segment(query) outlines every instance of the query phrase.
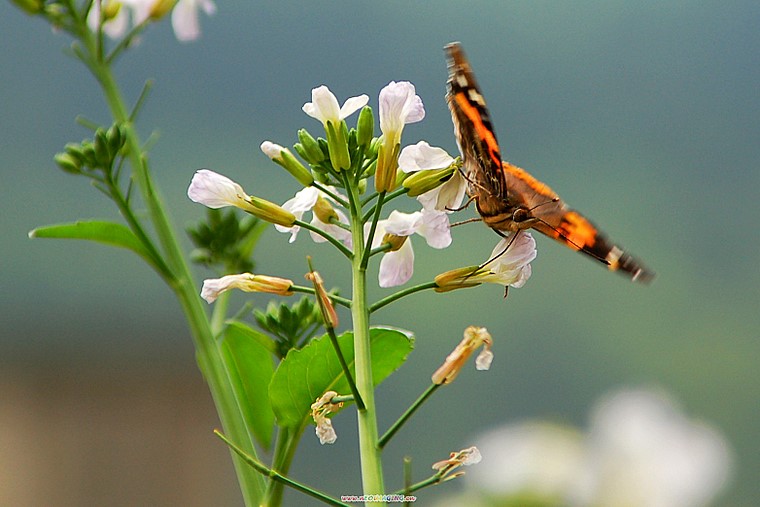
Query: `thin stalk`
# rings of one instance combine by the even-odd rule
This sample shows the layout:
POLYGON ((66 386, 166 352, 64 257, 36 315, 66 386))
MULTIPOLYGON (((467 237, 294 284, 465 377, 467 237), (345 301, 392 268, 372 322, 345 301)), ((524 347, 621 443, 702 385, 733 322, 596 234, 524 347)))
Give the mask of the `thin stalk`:
MULTIPOLYGON (((333 303, 349 308, 351 307, 351 300, 332 294, 328 294, 333 303)), ((311 287, 292 285, 289 290, 295 292, 314 295, 316 291, 311 287)))
POLYGON ((295 220, 293 224, 313 232, 323 237, 332 244, 342 253, 349 259, 353 255, 350 249, 349 249, 333 236, 317 227, 310 224, 310 223, 299 220, 295 220))
MULTIPOLYGON (((273 460, 272 471, 280 475, 285 476, 288 472, 291 465, 299 442, 306 425, 306 423, 297 428, 281 427, 279 430, 273 460)), ((268 484, 263 505, 270 507, 276 507, 281 505, 284 491, 284 485, 292 485, 276 479, 270 475, 270 480, 268 484)))
POLYGON ((426 390, 399 418, 386 432, 378 441, 378 447, 382 449, 395 434, 417 410, 442 384, 431 384, 426 390))
POLYGON ((437 288, 437 285, 434 281, 421 284, 405 289, 388 296, 374 303, 369 309, 370 313, 372 313, 393 302, 401 298, 411 294, 425 290, 437 288))
POLYGON ((245 452, 243 449, 236 445, 219 431, 215 429, 214 433, 221 439, 237 454, 249 465, 258 472, 278 482, 289 486, 299 491, 330 505, 347 507, 349 505, 338 501, 326 494, 318 491, 302 484, 274 470, 268 468, 256 459, 245 452))
MULTIPOLYGON (((97 44, 92 33, 82 28, 80 36, 89 54, 85 62, 101 85, 105 98, 115 120, 124 125, 127 133, 126 145, 135 180, 140 191, 149 216, 166 258, 166 263, 173 275, 170 286, 175 293, 187 318, 195 346, 198 365, 208 385, 225 431, 241 444, 248 454, 255 455, 255 449, 249 435, 219 349, 212 334, 209 321, 198 295, 189 270, 170 223, 161 198, 154 185, 146 164, 138 136, 129 118, 129 113, 109 65, 100 58, 96 58, 97 44)), ((262 478, 247 466, 244 460, 233 454, 235 467, 245 503, 249 506, 258 505, 263 493, 264 485, 262 478)))

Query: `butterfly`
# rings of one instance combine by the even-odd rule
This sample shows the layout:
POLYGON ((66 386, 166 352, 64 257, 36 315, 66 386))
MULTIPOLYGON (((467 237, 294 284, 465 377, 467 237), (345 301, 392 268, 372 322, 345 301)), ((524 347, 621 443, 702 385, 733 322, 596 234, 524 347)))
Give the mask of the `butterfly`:
POLYGON ((568 207, 550 187, 535 178, 523 169, 502 160, 501 153, 486 105, 468 61, 459 43, 455 42, 445 46, 448 62, 447 102, 451 112, 456 137, 462 157, 462 171, 469 184, 468 194, 474 202, 483 222, 498 234, 504 237, 511 233, 518 234, 523 230, 534 229, 574 250, 579 251, 607 266, 609 270, 621 272, 633 281, 649 282, 655 275, 621 247, 613 242, 590 221, 577 211, 568 207))

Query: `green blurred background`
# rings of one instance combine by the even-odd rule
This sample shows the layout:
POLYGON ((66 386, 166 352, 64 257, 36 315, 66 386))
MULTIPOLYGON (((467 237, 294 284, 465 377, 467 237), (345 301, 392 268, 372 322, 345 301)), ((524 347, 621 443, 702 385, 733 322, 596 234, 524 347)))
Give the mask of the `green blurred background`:
MULTIPOLYGON (((379 389, 380 425, 386 428, 428 383, 430 375, 459 340, 467 324, 485 325, 494 336, 496 357, 490 373, 466 369, 455 383, 435 396, 387 449, 388 484, 399 484, 401 457, 413 452, 416 478, 425 476, 430 463, 470 444, 476 434, 504 422, 536 417, 583 426, 594 400, 610 389, 627 385, 660 386, 679 398, 688 413, 718 426, 734 448, 735 475, 716 505, 753 506, 760 497, 760 232, 760 2, 587 2, 532 1, 418 2, 250 2, 219 3, 216 16, 202 18, 203 37, 190 45, 175 41, 168 21, 150 29, 116 66, 127 95, 134 99, 146 77, 156 84, 138 124, 144 137, 156 129, 161 135, 151 154, 152 168, 180 228, 205 214, 184 195, 194 169, 208 166, 241 182, 249 192, 283 203, 298 185, 257 149, 263 139, 291 145, 299 127, 319 133, 319 125, 300 110, 313 87, 326 83, 340 99, 366 92, 376 108, 378 90, 391 80, 412 80, 427 109, 425 121, 405 129, 405 144, 424 139, 455 153, 456 146, 444 97, 446 72, 442 46, 455 39, 463 43, 488 101, 505 158, 533 172, 658 272, 650 287, 637 286, 542 237, 530 282, 504 300, 500 287, 414 296, 377 314, 376 322, 414 330, 418 345, 408 364, 379 389)), ((1 230, 0 377, 0 471, 24 470, 22 477, 0 473, 0 499, 11 505, 32 505, 48 491, 64 505, 234 505, 239 501, 225 449, 211 435, 215 415, 194 363, 192 345, 176 301, 157 278, 133 255, 89 244, 26 239, 34 226, 84 218, 117 218, 112 206, 83 180, 64 174, 53 165, 52 155, 87 133, 73 122, 78 113, 108 125, 110 118, 92 79, 78 62, 61 54, 69 39, 2 1, 0 5, 1 230), (183 498, 180 491, 206 491, 183 498), (90 437, 72 437, 77 427, 90 437)), ((339 442, 323 448, 307 433, 291 475, 335 494, 358 493, 354 417, 347 411, 335 419, 339 442)), ((328 283, 348 289, 346 271, 327 245, 313 245, 304 234, 294 245, 271 229, 255 256, 258 272, 300 279, 309 252, 328 283)), ((416 281, 485 259, 498 238, 478 224, 455 229, 453 247, 439 252, 416 240, 416 281)), ((429 490, 420 506, 458 488, 452 483, 429 490)))

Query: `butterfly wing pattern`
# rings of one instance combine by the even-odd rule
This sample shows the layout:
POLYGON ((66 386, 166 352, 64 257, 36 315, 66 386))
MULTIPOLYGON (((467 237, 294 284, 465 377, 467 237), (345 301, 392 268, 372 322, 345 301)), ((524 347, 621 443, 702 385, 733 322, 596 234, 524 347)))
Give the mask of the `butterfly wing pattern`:
POLYGON ((655 275, 618 245, 614 243, 591 222, 580 213, 568 207, 550 187, 536 179, 526 171, 503 160, 486 105, 469 64, 459 43, 451 43, 445 47, 448 59, 449 76, 447 98, 463 163, 463 173, 469 184, 468 192, 485 224, 502 236, 532 228, 577 251, 581 251, 614 271, 620 272, 634 281, 649 282, 655 275))

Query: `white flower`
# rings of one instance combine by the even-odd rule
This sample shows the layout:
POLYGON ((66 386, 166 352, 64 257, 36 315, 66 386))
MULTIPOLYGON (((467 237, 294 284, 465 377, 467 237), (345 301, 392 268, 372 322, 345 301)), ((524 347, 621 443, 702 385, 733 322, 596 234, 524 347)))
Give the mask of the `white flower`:
MULTIPOLYGON (((443 169, 449 167, 454 163, 454 159, 442 148, 430 146, 426 141, 421 141, 416 144, 407 146, 401 151, 398 161, 399 169, 406 173, 413 173, 418 171, 443 169)), ((454 170, 449 180, 437 187, 416 197, 425 209, 434 209, 440 211, 455 210, 459 208, 466 192, 467 183, 458 170, 454 170)))
POLYGON ((481 371, 489 369, 493 358, 493 353, 491 349, 493 341, 491 335, 485 327, 470 326, 465 329, 463 338, 457 346, 447 357, 444 362, 434 373, 431 379, 434 384, 445 384, 450 383, 456 378, 466 362, 472 354, 476 350, 482 346, 483 348, 476 359, 476 369, 481 371))
POLYGON ((187 192, 188 197, 193 201, 215 209, 228 206, 245 207, 247 195, 241 186, 237 183, 226 177, 208 169, 202 169, 197 171, 193 177, 187 192))
POLYGON ((320 121, 325 124, 329 121, 336 124, 366 105, 369 99, 366 94, 350 98, 340 107, 337 99, 327 86, 323 85, 312 90, 312 102, 305 103, 302 108, 306 114, 320 121))
MULTIPOLYGON (((373 248, 379 247, 383 242, 385 234, 389 234, 400 237, 407 237, 416 233, 424 237, 429 246, 438 249, 447 248, 452 242, 447 213, 425 210, 409 214, 393 210, 388 219, 379 221, 373 241, 373 248)), ((408 239, 396 250, 384 254, 379 267, 379 285, 384 288, 398 286, 407 282, 413 274, 414 254, 411 243, 408 239)))
POLYGON ((292 280, 263 275, 256 275, 249 273, 227 275, 217 279, 208 279, 204 280, 201 293, 201 297, 210 304, 218 298, 220 294, 228 290, 235 288, 248 292, 262 292, 280 295, 292 295, 290 289, 293 285, 292 280))
POLYGON ((199 9, 209 16, 216 12, 216 6, 212 0, 178 0, 173 9, 171 19, 172 25, 175 35, 179 41, 185 42, 197 39, 200 35, 200 28, 198 14, 199 9))
POLYGON ((581 469, 585 473, 576 482, 575 500, 580 504, 618 507, 637 505, 652 507, 696 507, 706 505, 725 483, 729 475, 730 459, 727 444, 719 433, 702 422, 690 420, 667 398, 657 393, 644 390, 626 390, 606 398, 596 407, 588 440, 587 461, 581 469))
MULTIPOLYGON (((298 220, 302 219, 304 213, 308 211, 312 211, 320 198, 325 199, 335 204, 334 199, 327 194, 314 187, 307 187, 300 191, 292 198, 284 203, 282 208, 292 213, 298 220)), ((311 221, 311 224, 330 234, 350 248, 352 244, 352 240, 350 232, 336 225, 321 221, 315 212, 311 221)), ((295 241, 300 228, 299 226, 287 227, 276 225, 276 229, 281 232, 289 232, 291 235, 289 242, 291 243, 295 241)), ((348 224, 348 217, 339 209, 335 209, 338 219, 341 223, 348 224)), ((310 231, 311 238, 316 242, 321 243, 327 240, 318 234, 310 231)), ((344 199, 346 198, 338 193, 334 187, 329 186, 325 187, 340 197, 344 199)))
POLYGON ((477 280, 492 283, 519 288, 523 286, 531 275, 532 271, 530 264, 536 257, 537 253, 535 240, 529 232, 521 231, 515 239, 513 234, 508 236, 498 242, 491 254, 492 261, 484 266, 491 272, 481 278, 477 280))
MULTIPOLYGON (((115 12, 112 16, 104 21, 102 27, 104 33, 112 38, 119 38, 125 34, 129 25, 130 11, 132 8, 130 3, 120 2, 117 0, 105 0, 102 2, 93 1, 87 16, 87 22, 88 26, 93 32, 97 31, 101 20, 101 4, 106 13, 115 12)), ((147 9, 145 15, 147 17, 147 9)))
POLYGON ((408 81, 398 82, 392 81, 380 91, 379 98, 380 129, 386 137, 393 139, 397 142, 405 124, 419 122, 425 117, 425 111, 421 98, 416 94, 414 85, 408 81))
MULTIPOLYGON (((103 31, 110 37, 114 39, 120 38, 126 34, 130 24, 130 16, 133 27, 139 25, 149 18, 156 20, 165 14, 170 7, 172 10, 172 25, 177 39, 184 42, 197 39, 200 34, 198 18, 198 9, 202 9, 206 14, 211 15, 215 13, 216 7, 213 0, 178 0, 175 5, 167 4, 168 0, 105 0, 101 3, 105 11, 112 16, 103 23, 103 31)), ((92 31, 96 31, 100 22, 100 12, 101 2, 94 1, 88 13, 87 20, 88 25, 92 31)))
POLYGON ((536 421, 529 421, 508 425, 489 432, 478 439, 477 445, 481 448, 489 450, 483 466, 467 475, 477 489, 488 495, 498 498, 508 498, 512 495, 529 494, 539 505, 542 500, 549 505, 566 505, 567 492, 575 483, 583 458, 583 439, 581 433, 573 429, 553 424, 536 421))

